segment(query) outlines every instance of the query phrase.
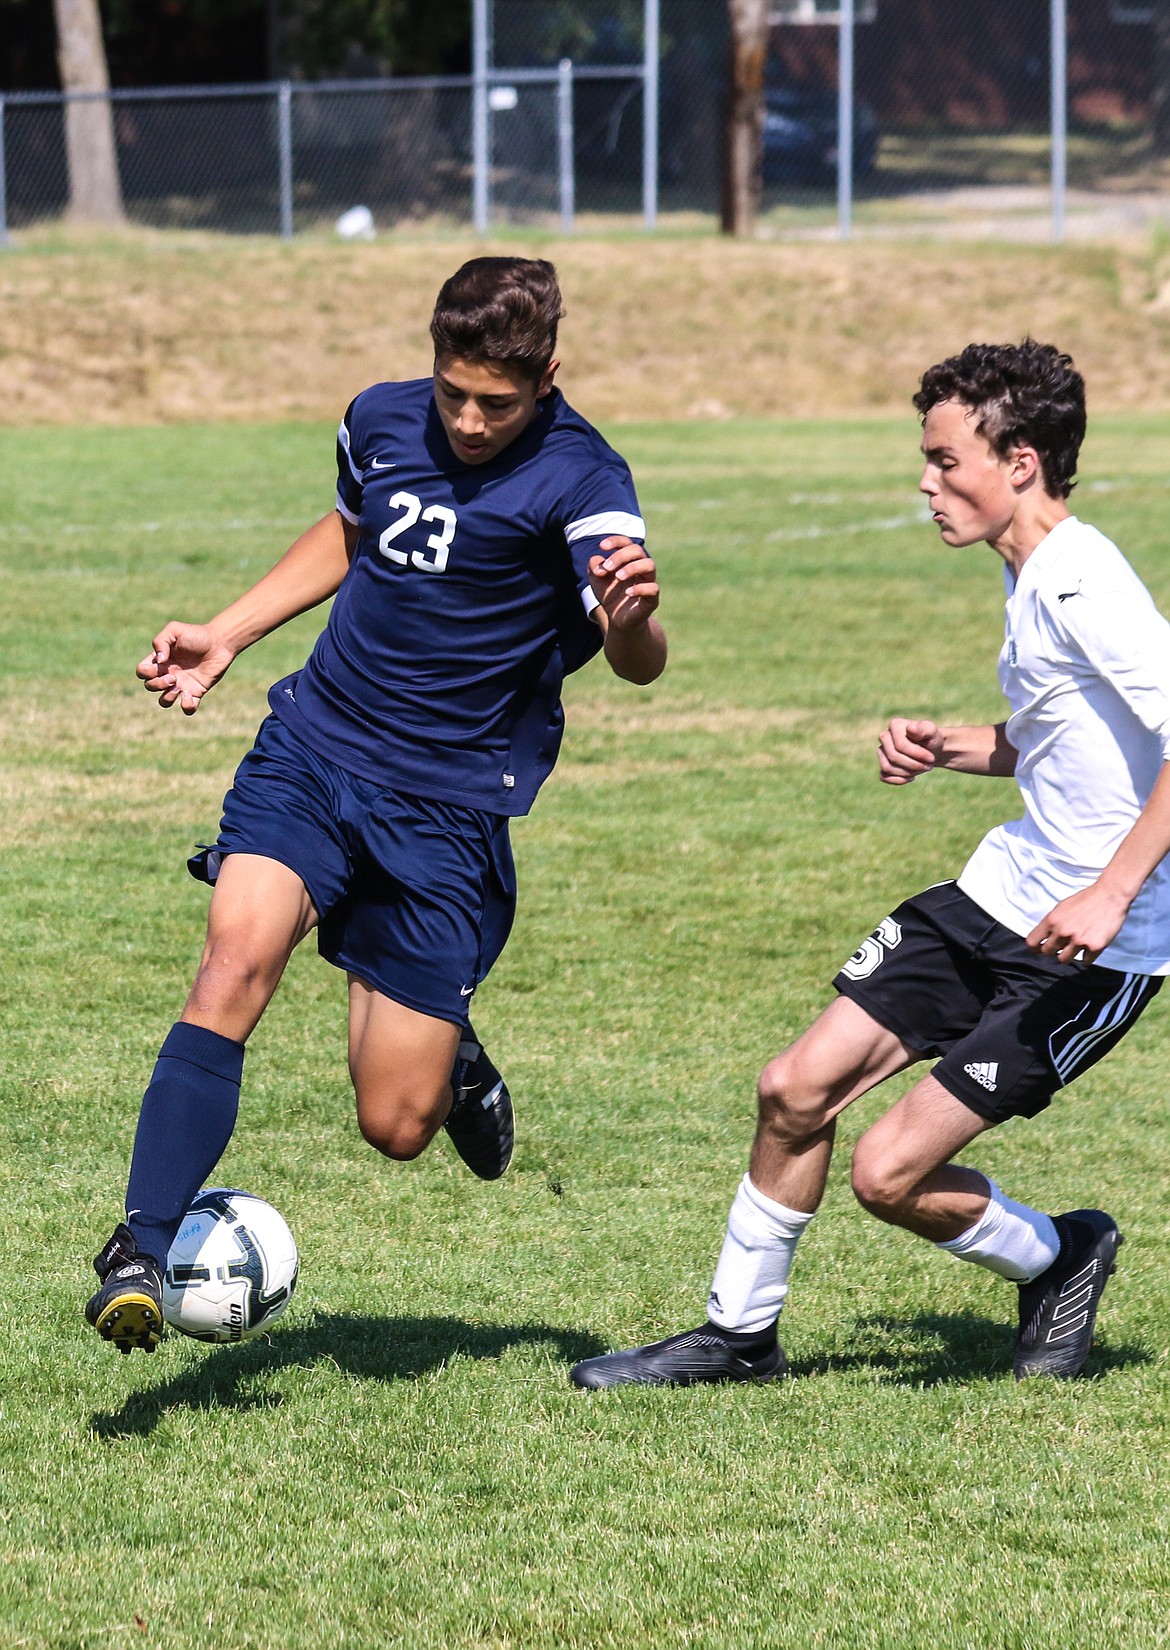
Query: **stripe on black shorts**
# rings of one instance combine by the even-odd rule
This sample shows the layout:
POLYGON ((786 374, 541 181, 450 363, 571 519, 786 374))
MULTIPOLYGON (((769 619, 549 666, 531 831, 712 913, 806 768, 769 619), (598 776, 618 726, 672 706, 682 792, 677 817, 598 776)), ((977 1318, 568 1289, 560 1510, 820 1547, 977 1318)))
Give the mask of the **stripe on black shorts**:
POLYGON ((1090 1068, 1120 1040, 1160 989, 1162 978, 1124 973, 1094 964, 1063 964, 1030 950, 1022 938, 992 918, 951 882, 935 886, 903 903, 873 931, 835 977, 834 986, 923 1057, 940 1056, 933 1075, 958 1099, 991 1122, 1037 1113, 1049 1104, 1054 1093, 1090 1068))

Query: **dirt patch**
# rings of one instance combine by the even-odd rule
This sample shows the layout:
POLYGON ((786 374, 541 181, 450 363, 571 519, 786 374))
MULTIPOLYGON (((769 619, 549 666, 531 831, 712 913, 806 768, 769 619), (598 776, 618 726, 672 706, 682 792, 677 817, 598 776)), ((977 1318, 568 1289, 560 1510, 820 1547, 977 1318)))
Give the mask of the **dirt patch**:
POLYGON ((579 239, 512 245, 445 239, 342 244, 143 234, 117 240, 30 242, 0 256, 0 424, 51 424, 334 419, 357 391, 376 379, 422 375, 430 369, 427 324, 437 284, 460 260, 478 250, 519 250, 553 257, 560 269, 568 310, 562 337, 563 377, 572 399, 600 420, 832 415, 904 409, 907 392, 925 363, 975 338, 1014 338, 1029 332, 1069 348, 1090 380, 1094 409, 1170 406, 1170 320, 1160 254, 1148 246, 1059 247, 737 243, 712 237, 579 239))

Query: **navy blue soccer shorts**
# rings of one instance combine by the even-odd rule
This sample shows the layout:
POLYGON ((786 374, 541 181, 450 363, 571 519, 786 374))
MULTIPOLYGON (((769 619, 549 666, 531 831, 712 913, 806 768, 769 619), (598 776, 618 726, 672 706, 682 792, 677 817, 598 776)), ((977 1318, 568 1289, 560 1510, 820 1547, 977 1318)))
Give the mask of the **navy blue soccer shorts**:
POLYGON ((318 946, 321 956, 403 1005, 460 1026, 466 1024, 472 996, 504 948, 515 914, 516 884, 507 817, 377 786, 318 756, 270 714, 239 767, 226 798, 217 842, 188 862, 194 876, 213 883, 223 856, 236 852, 260 855, 286 865, 301 878, 318 913, 318 946))
POLYGON ((1083 963, 1064 964, 1029 949, 1024 939, 990 916, 951 881, 928 889, 896 907, 846 963, 832 984, 921 1056, 941 1056, 932 1074, 957 1099, 991 1123, 1038 1113, 1049 1104, 1054 1093, 1089 1069, 1120 1040, 1161 988, 1162 979, 1083 963))

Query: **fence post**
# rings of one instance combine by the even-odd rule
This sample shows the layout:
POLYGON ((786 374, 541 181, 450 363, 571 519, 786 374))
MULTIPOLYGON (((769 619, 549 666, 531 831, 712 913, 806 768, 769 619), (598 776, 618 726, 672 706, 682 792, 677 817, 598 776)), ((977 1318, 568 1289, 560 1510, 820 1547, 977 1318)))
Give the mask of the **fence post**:
POLYGON ((575 201, 575 175, 572 61, 566 57, 559 61, 557 89, 559 174, 559 197, 562 232, 571 233, 574 227, 575 201))
POLYGON ((489 188, 488 49, 488 15, 487 0, 473 0, 472 83, 472 212, 474 229, 479 233, 486 233, 489 226, 490 209, 489 188))
POLYGON ((1051 237, 1054 243, 1064 240, 1067 172, 1067 27, 1066 0, 1051 0, 1050 28, 1051 32, 1050 66, 1051 82, 1051 188, 1052 198, 1051 237))
POLYGON ((852 226, 853 159, 854 149, 854 47, 855 17, 854 0, 839 0, 840 11, 839 24, 837 182, 839 239, 850 239, 852 226))
POLYGON ((0 248, 10 245, 7 221, 6 158, 5 153, 5 113, 6 107, 4 95, 0 92, 0 248))
POLYGON ((648 230, 656 229, 658 209, 659 131, 660 0, 644 0, 643 117, 643 207, 644 227, 648 230))
POLYGON ((280 226, 281 237, 287 240, 293 237, 293 182, 291 104, 292 87, 288 79, 279 82, 278 99, 280 226))

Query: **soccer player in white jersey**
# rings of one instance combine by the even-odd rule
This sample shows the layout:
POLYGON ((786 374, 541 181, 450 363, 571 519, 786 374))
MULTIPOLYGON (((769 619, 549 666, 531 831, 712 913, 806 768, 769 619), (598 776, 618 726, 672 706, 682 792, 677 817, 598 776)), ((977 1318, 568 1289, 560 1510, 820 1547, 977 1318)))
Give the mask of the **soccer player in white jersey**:
POLYGON ((880 778, 898 787, 935 768, 1016 779, 1024 815, 989 832, 958 877, 903 902, 866 939, 833 981, 839 996, 798 1040, 765 1068, 759 1083, 759 1123, 749 1168, 734 1199, 702 1329, 576 1365, 573 1380, 585 1387, 774 1379, 787 1371, 776 1333, 794 1252, 823 1195, 837 1117, 850 1103, 892 1075, 929 1057, 939 1062, 859 1139, 852 1159, 852 1189, 867 1211, 1019 1286, 1015 1376, 1076 1377, 1089 1354, 1096 1312, 1122 1236, 1111 1215, 1088 1207, 1052 1217, 1009 1196, 980 1172, 952 1160, 981 1133, 1012 1117, 1035 1115, 1118 1042, 1157 992, 1170 966, 1170 627, 1118 549, 1067 507, 1085 426, 1084 383, 1066 355, 1028 339, 1019 346, 974 345, 928 370, 914 399, 923 420, 923 491, 945 544, 960 548, 986 541, 1004 561, 1007 627, 998 675, 1012 714, 996 726, 940 726, 925 718, 894 718, 879 739, 880 778))

